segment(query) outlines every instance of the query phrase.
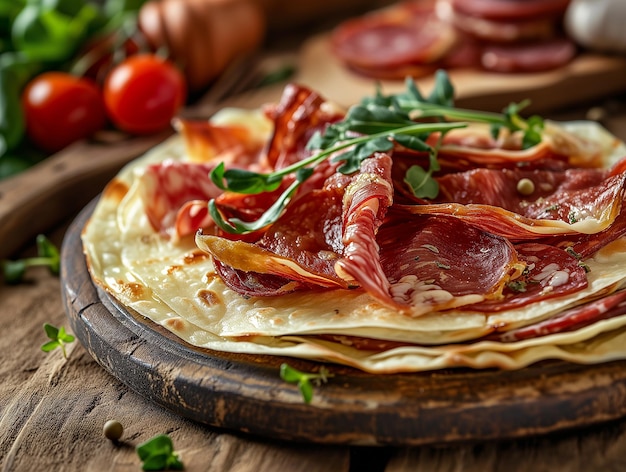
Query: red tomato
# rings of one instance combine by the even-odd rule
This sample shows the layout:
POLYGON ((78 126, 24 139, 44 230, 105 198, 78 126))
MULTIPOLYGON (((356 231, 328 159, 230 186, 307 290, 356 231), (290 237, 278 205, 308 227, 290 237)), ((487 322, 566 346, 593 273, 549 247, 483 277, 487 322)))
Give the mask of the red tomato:
POLYGON ((104 88, 104 101, 109 118, 118 129, 135 134, 146 134, 161 131, 170 125, 172 119, 184 103, 186 98, 186 86, 185 79, 181 71, 171 62, 152 54, 138 54, 129 57, 112 69, 105 79, 104 88))
POLYGON ((89 137, 96 131, 103 128, 106 123, 106 115, 101 92, 97 85, 91 80, 74 76, 63 72, 46 72, 34 78, 26 87, 22 95, 22 105, 25 117, 27 134, 30 140, 38 147, 47 152, 55 152, 65 147, 75 141, 89 137))

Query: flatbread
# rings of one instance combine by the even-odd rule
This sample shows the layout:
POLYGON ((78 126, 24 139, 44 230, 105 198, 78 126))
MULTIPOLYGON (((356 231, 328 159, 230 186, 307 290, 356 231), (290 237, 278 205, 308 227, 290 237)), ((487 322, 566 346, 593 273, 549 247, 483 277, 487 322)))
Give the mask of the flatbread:
MULTIPOLYGON (((318 290, 297 292, 279 296, 245 298, 228 288, 217 274, 210 256, 198 249, 191 235, 175 241, 155 231, 146 217, 140 196, 141 176, 148 165, 168 160, 191 161, 182 136, 174 136, 124 168, 104 191, 82 235, 84 250, 92 279, 125 305, 151 321, 164 327, 192 345, 213 350, 240 353, 290 356, 344 364, 373 373, 412 372, 454 367, 518 369, 544 359, 558 359, 581 363, 594 363, 626 358, 626 315, 596 322, 581 329, 514 342, 500 342, 481 339, 498 329, 525 326, 548 318, 601 294, 612 293, 626 286, 626 240, 619 239, 604 248, 585 263, 590 267, 588 288, 569 296, 538 302, 527 306, 498 313, 481 313, 459 309, 408 317, 380 303, 361 290, 318 290), (351 337, 391 341, 390 347, 366 350, 355 347, 350 341, 351 337)), ((606 167, 626 153, 622 144, 595 123, 579 122, 570 124, 569 128, 603 142, 606 167)), ((261 117, 257 111, 227 110, 213 118, 214 123, 238 123, 258 133, 261 117)))

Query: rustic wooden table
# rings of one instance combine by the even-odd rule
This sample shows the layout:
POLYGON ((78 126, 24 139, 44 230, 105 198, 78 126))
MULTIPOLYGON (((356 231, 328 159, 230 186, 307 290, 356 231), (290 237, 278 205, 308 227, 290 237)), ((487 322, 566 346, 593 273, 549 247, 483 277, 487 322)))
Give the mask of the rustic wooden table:
MULTIPOLYGON (((548 436, 470 444, 454 444, 413 447, 376 447, 304 444, 280 442, 210 428, 173 414, 134 392, 100 367, 78 342, 68 345, 66 360, 59 351, 44 353, 39 348, 46 340, 42 324, 67 325, 59 279, 39 268, 29 271, 26 283, 15 286, 0 286, 0 466, 3 471, 59 470, 66 471, 136 471, 141 469, 141 462, 135 450, 136 445, 160 433, 169 434, 188 471, 339 471, 502 471, 626 471, 626 420, 548 436), (103 437, 103 426, 108 419, 120 420, 125 429, 122 440, 116 444, 103 437)), ((48 233, 59 246, 69 224, 80 208, 98 193, 114 167, 83 181, 64 222, 48 233)), ((605 113, 604 124, 619 137, 626 140, 626 96, 603 100, 598 104, 605 113)), ((584 117, 594 104, 586 104, 572 110, 562 110, 552 116, 567 119, 584 117)), ((12 244, 22 236, 4 231, 5 238, 11 238, 12 244)), ((33 247, 25 249, 24 255, 34 252, 33 247)))

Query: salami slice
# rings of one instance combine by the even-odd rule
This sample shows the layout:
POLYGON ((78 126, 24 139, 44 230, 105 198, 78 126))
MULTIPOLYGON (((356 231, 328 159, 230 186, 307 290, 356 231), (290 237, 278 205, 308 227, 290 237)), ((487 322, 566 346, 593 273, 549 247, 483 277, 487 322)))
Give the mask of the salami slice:
POLYGON ((562 332, 573 331, 584 327, 601 320, 607 319, 626 314, 626 291, 622 290, 602 298, 565 311, 547 320, 501 334, 495 338, 502 342, 513 342, 562 332))
POLYGON ((559 29, 560 25, 553 17, 541 15, 527 19, 501 19, 495 20, 487 18, 471 15, 453 7, 450 0, 440 0, 437 4, 436 11, 439 18, 453 25, 459 30, 468 35, 479 40, 495 42, 514 42, 541 39, 548 39, 554 37, 559 29))
POLYGON ((500 299, 489 300, 469 307, 478 311, 489 312, 497 312, 520 307, 531 303, 562 296, 579 291, 587 287, 588 283, 585 269, 574 256, 561 249, 542 244, 526 243, 514 246, 518 255, 526 264, 526 269, 520 277, 507 284, 500 299))
POLYGON ((206 201, 219 195, 223 192, 213 184, 209 177, 209 173, 214 166, 207 164, 193 164, 176 161, 164 161, 166 162, 149 166, 141 177, 141 191, 140 196, 144 204, 147 217, 154 229, 165 235, 169 234, 173 231, 179 210, 185 203, 195 200, 202 200, 206 201))
POLYGON ((604 214, 619 213, 620 204, 615 202, 620 202, 625 192, 626 177, 623 175, 611 175, 606 171, 599 169, 571 169, 564 172, 540 171, 529 171, 517 169, 492 170, 488 169, 476 169, 471 171, 446 175, 438 179, 440 186, 440 193, 436 201, 440 203, 480 204, 496 206, 532 219, 559 219, 563 221, 573 223, 584 218, 594 218, 601 219, 604 214), (517 186, 524 181, 531 185, 527 192, 521 193, 517 186))
POLYGON ((408 2, 343 22, 333 31, 331 42, 334 53, 349 66, 359 70, 372 71, 379 70, 383 71, 412 65, 433 63, 445 55, 456 42, 455 29, 449 24, 438 19, 430 2, 408 2))
MULTIPOLYGON (((436 299, 431 293, 437 293, 448 298, 469 295, 479 295, 483 297, 498 296, 509 279, 523 264, 519 263, 515 249, 506 239, 495 236, 466 224, 459 219, 442 217, 415 217, 408 219, 401 212, 394 212, 392 219, 380 228, 378 239, 380 245, 381 263, 387 276, 392 283, 395 297, 412 301, 431 296, 436 299)), ((450 300, 440 298, 442 303, 450 300)))
POLYGON ((509 45, 490 45, 483 48, 481 59, 481 66, 489 71, 505 73, 522 72, 535 72, 548 70, 563 66, 568 63, 575 57, 577 50, 574 42, 566 38, 556 38, 551 40, 509 45))
POLYGON ((496 20, 520 21, 542 17, 563 15, 571 0, 445 0, 450 2, 453 9, 468 15, 496 20))

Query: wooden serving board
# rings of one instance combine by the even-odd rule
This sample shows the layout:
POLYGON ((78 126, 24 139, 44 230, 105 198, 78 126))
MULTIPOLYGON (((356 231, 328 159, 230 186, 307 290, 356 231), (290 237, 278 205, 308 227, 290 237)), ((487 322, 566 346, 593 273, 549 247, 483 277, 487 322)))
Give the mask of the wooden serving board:
MULTIPOLYGON (((564 67, 542 73, 517 73, 513 74, 491 73, 477 69, 456 69, 448 72, 455 89, 456 104, 461 107, 491 111, 500 111, 510 103, 530 99, 532 104, 523 112, 538 113, 590 102, 626 91, 626 57, 584 53, 564 67)), ((323 33, 305 41, 300 52, 298 73, 296 80, 321 92, 325 97, 345 106, 359 102, 363 97, 374 95, 376 81, 353 72, 346 68, 331 51, 329 33, 323 33)), ((404 82, 384 80, 379 82, 386 93, 404 91, 404 82)), ((431 75, 416 79, 417 84, 424 93, 430 93, 434 81, 431 75)))
POLYGON ((378 376, 335 365, 327 365, 333 376, 326 384, 315 388, 312 404, 305 404, 296 386, 283 382, 279 377, 279 365, 286 361, 294 367, 311 373, 321 366, 315 362, 256 355, 235 355, 192 347, 155 324, 127 309, 92 283, 81 248, 80 234, 95 206, 93 201, 70 226, 62 247, 62 296, 72 330, 96 361, 114 376, 144 397, 180 415, 214 427, 282 440, 359 445, 415 445, 523 437, 590 425, 626 416, 626 361, 587 366, 560 362, 547 362, 516 371, 445 370, 425 373, 378 376))

